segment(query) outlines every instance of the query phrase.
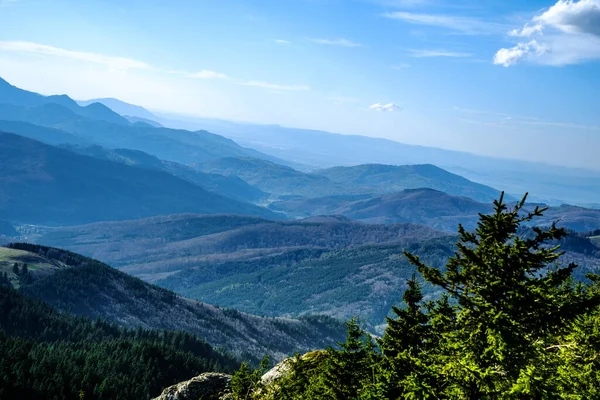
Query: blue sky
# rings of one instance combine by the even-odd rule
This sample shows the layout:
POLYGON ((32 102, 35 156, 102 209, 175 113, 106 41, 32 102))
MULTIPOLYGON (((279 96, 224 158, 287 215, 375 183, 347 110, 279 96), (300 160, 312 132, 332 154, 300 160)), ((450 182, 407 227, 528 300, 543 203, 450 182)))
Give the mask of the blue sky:
POLYGON ((124 1, 0 0, 0 76, 19 86, 46 94, 66 93, 75 98, 115 97, 153 109, 209 117, 309 128, 389 138, 403 142, 454 149, 495 156, 526 159, 564 165, 600 169, 600 36, 600 0, 559 1, 333 0, 130 0, 124 1))

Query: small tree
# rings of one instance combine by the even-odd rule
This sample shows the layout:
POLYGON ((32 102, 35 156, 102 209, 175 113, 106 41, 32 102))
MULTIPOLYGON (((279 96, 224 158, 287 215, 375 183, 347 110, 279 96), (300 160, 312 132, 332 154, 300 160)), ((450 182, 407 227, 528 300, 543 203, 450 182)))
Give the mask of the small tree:
POLYGON ((262 384, 261 380, 262 376, 270 367, 270 360, 269 356, 265 356, 261 361, 257 369, 252 369, 246 362, 242 363, 241 367, 236 371, 232 377, 231 384, 232 391, 235 399, 242 400, 251 399, 259 396, 262 388, 262 384))
POLYGON ((343 343, 339 343, 340 349, 328 348, 327 355, 323 367, 323 378, 318 391, 320 394, 317 398, 328 399, 349 399, 358 398, 361 390, 365 383, 372 380, 374 350, 375 346, 370 336, 361 329, 356 319, 355 317, 346 323, 347 329, 347 340, 343 343))

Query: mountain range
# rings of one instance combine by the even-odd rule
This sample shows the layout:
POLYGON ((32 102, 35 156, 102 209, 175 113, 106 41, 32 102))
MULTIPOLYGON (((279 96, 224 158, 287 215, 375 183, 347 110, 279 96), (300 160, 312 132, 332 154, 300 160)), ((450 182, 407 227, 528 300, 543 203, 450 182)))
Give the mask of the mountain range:
POLYGON ((214 173, 227 176, 236 176, 270 194, 276 199, 287 198, 314 198, 328 196, 376 194, 392 193, 406 189, 429 188, 445 191, 450 194, 466 196, 479 200, 490 202, 499 197, 501 191, 476 183, 432 165, 413 165, 397 166, 373 164, 350 167, 338 167, 306 173, 268 161, 254 158, 222 158, 194 166, 199 170, 209 173, 214 173))
POLYGON ((201 187, 163 171, 136 167, 77 154, 13 134, 0 132, 0 218, 15 223, 28 223, 52 225, 64 225, 106 220, 118 220, 185 212, 246 214, 278 218, 275 213, 266 209, 209 192, 201 187))
MULTIPOLYGON (((395 193, 380 195, 343 195, 305 199, 291 199, 270 203, 269 208, 295 218, 303 218, 321 215, 341 215, 354 220, 379 224, 409 223, 422 224, 438 229, 450 232, 455 232, 459 223, 468 229, 474 229, 478 223, 480 214, 489 214, 493 209, 491 202, 480 202, 468 197, 451 195, 434 189, 423 188, 421 189, 408 189, 395 193)), ((556 207, 550 207, 535 223, 540 226, 548 226, 556 220, 559 226, 575 231, 582 232, 590 231, 600 228, 600 210, 568 205, 563 205, 556 207)), ((528 204, 525 208, 532 210, 536 205, 545 206, 538 204, 528 204)))
POLYGON ((168 127, 187 129, 205 129, 232 139, 244 146, 251 147, 264 153, 304 166, 303 170, 308 171, 339 166, 352 166, 372 163, 395 165, 418 164, 432 164, 476 182, 503 190, 517 198, 527 191, 532 194, 531 200, 556 205, 568 203, 586 206, 597 202, 597 194, 600 190, 600 171, 565 167, 519 160, 483 156, 462 152, 430 147, 405 144, 392 140, 356 135, 345 135, 321 131, 269 125, 254 124, 185 116, 176 114, 155 113, 155 120, 168 127))
MULTIPOLYGON (((204 131, 189 131, 157 127, 143 122, 132 122, 100 103, 94 102, 82 107, 66 95, 44 96, 17 88, 0 78, 0 120, 24 122, 61 131, 67 144, 97 144, 109 148, 125 148, 144 151, 166 160, 187 164, 201 162, 223 157, 258 157, 286 164, 285 161, 261 153, 255 150, 241 147, 230 139, 204 131), (74 140, 67 135, 76 136, 74 140)), ((8 130, 15 133, 26 134, 25 132, 8 130)), ((59 134, 55 132, 54 137, 59 134)))

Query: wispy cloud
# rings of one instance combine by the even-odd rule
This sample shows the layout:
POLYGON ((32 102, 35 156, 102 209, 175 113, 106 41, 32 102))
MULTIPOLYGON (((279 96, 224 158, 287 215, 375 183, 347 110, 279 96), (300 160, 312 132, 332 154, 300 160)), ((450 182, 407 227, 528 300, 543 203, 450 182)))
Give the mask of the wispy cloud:
POLYGON ((13 5, 19 1, 20 0, 0 0, 0 8, 9 7, 13 5))
POLYGON ((397 64, 393 66, 392 65, 392 69, 396 70, 400 70, 408 68, 412 67, 411 66, 411 65, 407 63, 399 63, 401 64, 397 64))
POLYGON ((266 89, 284 91, 306 91, 310 90, 310 87, 303 85, 285 85, 261 81, 251 80, 250 81, 233 78, 226 74, 209 70, 204 70, 192 73, 180 71, 171 71, 172 73, 176 73, 184 76, 188 78, 208 80, 225 80, 235 84, 243 86, 256 87, 266 89))
POLYGON ((496 34, 506 30, 506 26, 502 24, 469 17, 434 14, 417 13, 402 11, 396 11, 383 14, 384 17, 403 21, 411 24, 431 26, 450 30, 460 34, 471 35, 496 34))
POLYGON ((237 81, 238 84, 245 86, 257 87, 262 88, 275 90, 292 91, 306 91, 310 90, 310 87, 305 85, 282 85, 259 81, 237 81))
POLYGON ((285 85, 254 80, 246 80, 233 78, 224 73, 210 70, 202 70, 195 72, 176 70, 165 70, 154 67, 144 62, 128 58, 109 56, 101 54, 89 52, 74 51, 36 43, 16 41, 0 41, 0 52, 4 52, 61 58, 72 61, 84 62, 106 66, 111 70, 126 70, 135 69, 152 70, 156 72, 174 74, 190 79, 213 80, 221 80, 244 86, 257 87, 266 89, 288 91, 302 91, 311 90, 307 85, 285 85))
POLYGON ((96 53, 75 51, 68 50, 56 47, 29 42, 17 41, 0 41, 0 51, 49 56, 104 65, 112 69, 118 70, 137 69, 151 69, 150 65, 144 62, 128 58, 120 57, 108 56, 96 53))
POLYGON ((507 67, 516 64, 521 61, 526 61, 549 65, 560 65, 575 64, 600 58, 600 0, 559 0, 552 6, 534 17, 520 28, 516 28, 508 32, 509 36, 525 38, 536 38, 530 40, 516 43, 514 47, 501 48, 496 52, 493 63, 507 67))
POLYGON ((370 106, 369 107, 370 111, 371 110, 386 112, 398 112, 402 110, 402 108, 397 105, 393 103, 385 104, 377 103, 370 106))
POLYGON ((335 46, 354 48, 357 47, 362 47, 362 44, 345 39, 342 38, 336 39, 310 38, 309 39, 311 42, 322 45, 335 46))
POLYGON ((407 8, 423 6, 429 5, 435 2, 435 0, 379 0, 378 3, 384 6, 391 7, 398 7, 407 8))
POLYGON ((291 42, 287 40, 279 39, 274 39, 273 41, 278 44, 283 45, 287 45, 291 44, 291 42))
POLYGON ((191 73, 187 73, 186 75, 191 78, 202 79, 217 79, 230 80, 229 76, 223 73, 207 70, 204 70, 200 71, 191 73))
POLYGON ((512 118, 509 114, 496 112, 481 110, 469 108, 465 108, 456 106, 454 106, 450 109, 453 111, 464 113, 477 114, 489 115, 501 117, 508 119, 512 118))
POLYGON ((499 127, 503 126, 508 127, 518 125, 543 126, 574 129, 589 130, 600 130, 600 126, 583 124, 568 122, 546 121, 532 117, 512 116, 508 114, 499 112, 465 108, 455 106, 450 110, 465 114, 479 115, 484 119, 460 118, 458 119, 464 122, 473 123, 489 126, 494 126, 499 127))
POLYGON ((416 58, 430 58, 437 57, 458 58, 467 58, 473 55, 470 53, 441 50, 409 50, 412 56, 416 58))

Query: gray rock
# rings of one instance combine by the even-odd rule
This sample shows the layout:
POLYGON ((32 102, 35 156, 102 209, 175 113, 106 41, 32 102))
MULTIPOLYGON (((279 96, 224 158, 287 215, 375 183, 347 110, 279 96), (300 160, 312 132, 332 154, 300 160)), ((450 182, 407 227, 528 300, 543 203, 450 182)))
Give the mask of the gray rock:
POLYGON ((230 375, 219 373, 205 373, 186 381, 182 382, 164 389, 161 395, 153 400, 223 400, 231 398, 231 391, 230 387, 231 379, 230 375))

